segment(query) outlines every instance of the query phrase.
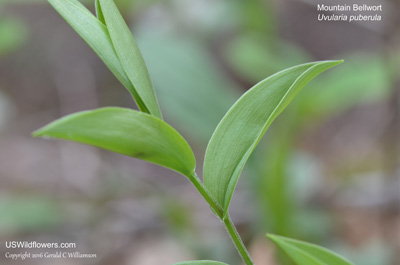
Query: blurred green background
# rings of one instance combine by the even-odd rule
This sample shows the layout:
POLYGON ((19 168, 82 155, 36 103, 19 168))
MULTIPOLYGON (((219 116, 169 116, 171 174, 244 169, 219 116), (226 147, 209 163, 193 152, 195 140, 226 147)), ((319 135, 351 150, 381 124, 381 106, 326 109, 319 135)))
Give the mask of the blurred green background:
MULTIPOLYGON (((400 265, 400 76, 400 1, 383 0, 383 21, 358 23, 336 22, 318 22, 315 2, 303 0, 115 0, 132 30, 148 66, 166 120, 178 129, 196 151, 199 176, 207 142, 220 119, 240 95, 259 81, 284 68, 314 60, 345 59, 345 63, 327 72, 310 83, 271 127, 251 158, 242 175, 231 205, 232 216, 256 264, 275 265, 291 265, 264 236, 267 231, 316 243, 334 250, 360 265, 400 265)), ((193 259, 215 259, 234 265, 242 264, 223 228, 187 180, 173 172, 130 158, 74 143, 30 138, 30 132, 59 117, 77 111, 104 106, 135 107, 129 95, 90 49, 48 4, 41 0, 0 0, 0 253, 7 252, 4 242, 12 240, 46 242, 75 242, 80 253, 98 253, 96 260, 34 260, 14 262, 0 255, 0 264, 105 265, 158 265, 193 259)), ((90 9, 94 10, 93 1, 84 1, 90 9)), ((366 0, 356 0, 360 5, 366 0)))

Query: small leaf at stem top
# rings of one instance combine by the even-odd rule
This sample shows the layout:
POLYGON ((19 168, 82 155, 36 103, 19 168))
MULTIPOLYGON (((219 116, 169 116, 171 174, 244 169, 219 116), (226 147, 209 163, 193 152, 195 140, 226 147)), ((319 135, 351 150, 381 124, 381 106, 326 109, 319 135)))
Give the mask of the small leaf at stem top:
MULTIPOLYGON (((108 28, 105 24, 106 21, 103 13, 104 9, 98 4, 101 3, 96 0, 96 6, 97 18, 84 6, 78 0, 48 0, 53 7, 93 50, 116 77, 126 88, 130 92, 136 103, 141 111, 148 113, 159 118, 162 118, 155 94, 146 66, 129 30, 130 38, 128 35, 126 38, 133 42, 132 47, 125 48, 120 46, 115 47, 108 28), (121 52, 123 53, 127 51, 116 50, 116 48, 121 49, 128 49, 128 52, 133 52, 130 57, 120 61, 121 52), (132 68, 126 68, 126 60, 135 60, 128 66, 132 68), (137 75, 132 79, 132 71, 137 75)), ((114 4, 114 9, 107 12, 111 12, 118 13, 120 20, 122 18, 114 4)), ((125 29, 128 27, 123 20, 119 23, 124 25, 125 29)), ((118 15, 110 15, 118 19, 118 15)), ((115 36, 115 28, 111 31, 115 36)), ((126 30, 125 34, 129 34, 126 30)))
POLYGON ((138 96, 142 101, 149 113, 159 118, 162 118, 158 103, 150 76, 141 53, 135 41, 129 28, 118 9, 113 0, 99 0, 102 15, 111 38, 112 44, 125 72, 138 95, 138 96))

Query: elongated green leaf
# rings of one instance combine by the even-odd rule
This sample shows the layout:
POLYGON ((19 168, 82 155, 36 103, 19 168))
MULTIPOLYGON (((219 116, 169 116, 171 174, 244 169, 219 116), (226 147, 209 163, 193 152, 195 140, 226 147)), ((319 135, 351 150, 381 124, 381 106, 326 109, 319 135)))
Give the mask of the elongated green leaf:
MULTIPOLYGON (((129 91, 136 102, 140 110, 144 112, 150 113, 150 112, 130 81, 114 49, 108 30, 105 25, 99 20, 77 0, 47 0, 66 21, 94 51, 117 78, 127 89, 129 91)), ((99 6, 97 9, 100 19, 102 18, 102 13, 99 6)), ((154 116, 160 117, 157 111, 156 114, 152 113, 154 116)))
POLYGON ((143 58, 129 28, 117 8, 113 0, 100 0, 101 10, 113 44, 117 55, 129 79, 135 88, 139 96, 142 100, 149 113, 157 117, 161 118, 161 114, 151 79, 143 58))
POLYGON ((340 61, 323 61, 304 64, 290 68, 273 75, 257 84, 247 92, 234 104, 221 121, 215 131, 208 145, 205 157, 204 168, 204 183, 214 197, 223 207, 226 214, 233 193, 240 174, 248 158, 272 122, 283 110, 300 90, 313 78, 324 71, 342 62, 340 61))
POLYGON ((81 112, 67 116, 51 123, 35 132, 33 136, 39 136, 69 140, 88 144, 147 161, 169 168, 188 176, 194 171, 195 165, 195 159, 191 149, 187 143, 181 135, 169 125, 160 119, 148 114, 128 109, 111 107, 94 110, 81 112))
POLYGON ((215 261, 212 261, 204 260, 202 261, 189 261, 181 262, 173 264, 174 265, 227 265, 227 264, 215 261))
POLYGON ((301 241, 275 235, 267 235, 272 241, 284 251, 299 265, 353 265, 350 261, 329 250, 316 245, 301 241))

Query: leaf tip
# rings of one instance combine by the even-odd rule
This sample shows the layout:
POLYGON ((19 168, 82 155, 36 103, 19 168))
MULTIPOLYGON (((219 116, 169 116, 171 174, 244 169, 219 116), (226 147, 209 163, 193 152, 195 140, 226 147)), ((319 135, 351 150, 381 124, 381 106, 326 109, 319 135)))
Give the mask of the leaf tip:
POLYGON ((40 128, 36 130, 31 133, 31 136, 36 138, 40 137, 45 138, 51 138, 48 135, 48 130, 47 126, 48 128, 47 124, 46 126, 40 128))
POLYGON ((39 129, 31 133, 32 137, 39 137, 43 136, 43 132, 42 129, 39 129))
POLYGON ((266 237, 273 241, 275 241, 276 240, 278 236, 273 234, 268 234, 267 232, 266 237))
POLYGON ((332 62, 334 66, 338 65, 344 62, 344 59, 340 59, 342 60, 334 60, 330 61, 332 62))
POLYGON ((285 238, 281 236, 273 234, 266 234, 266 237, 272 241, 276 244, 279 245, 281 243, 282 243, 283 240, 285 240, 285 238))

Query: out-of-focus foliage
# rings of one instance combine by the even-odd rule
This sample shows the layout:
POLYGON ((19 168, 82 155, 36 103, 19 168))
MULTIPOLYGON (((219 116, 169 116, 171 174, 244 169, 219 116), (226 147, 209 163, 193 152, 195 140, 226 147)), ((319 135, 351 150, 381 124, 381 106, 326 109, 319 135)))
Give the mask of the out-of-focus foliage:
POLYGON ((153 80, 159 99, 162 110, 166 113, 166 119, 171 121, 190 138, 198 139, 200 143, 206 143, 210 137, 217 124, 224 114, 238 97, 239 93, 237 85, 228 80, 222 71, 214 62, 211 55, 201 41, 196 42, 189 38, 182 36, 171 36, 164 33, 151 31, 144 33, 138 35, 137 39, 153 80))
POLYGON ((387 242, 383 242, 379 240, 375 240, 367 243, 359 249, 353 249, 349 246, 345 244, 341 244, 336 246, 335 250, 338 251, 354 262, 354 264, 377 265, 377 264, 381 265, 389 265, 393 264, 393 260, 395 260, 395 250, 392 245, 387 242))
POLYGON ((0 205, 0 232, 2 233, 9 234, 25 232, 33 232, 44 229, 48 229, 60 224, 61 220, 61 213, 57 203, 47 197, 39 197, 35 195, 32 196, 15 194, 10 196, 6 195, 1 196, 0 205))
MULTIPOLYGON (((8 53, 18 50, 25 40, 27 36, 27 32, 26 28, 23 23, 16 19, 10 18, 1 18, 0 21, 0 56, 3 56, 8 53)), ((0 8, 0 14, 2 12, 0 8)))
POLYGON ((301 105, 300 110, 307 119, 314 118, 325 119, 331 116, 339 114, 356 105, 365 104, 376 102, 386 99, 390 94, 390 86, 385 63, 383 58, 376 55, 371 55, 360 53, 358 54, 343 55, 343 58, 346 58, 346 63, 342 69, 336 69, 326 76, 324 80, 317 80, 310 89, 301 95, 301 105))
POLYGON ((242 77, 252 82, 256 82, 263 79, 266 76, 291 66, 294 64, 299 64, 310 60, 310 56, 304 53, 302 50, 291 44, 259 33, 249 32, 248 32, 235 36, 227 45, 224 55, 232 68, 242 77))

